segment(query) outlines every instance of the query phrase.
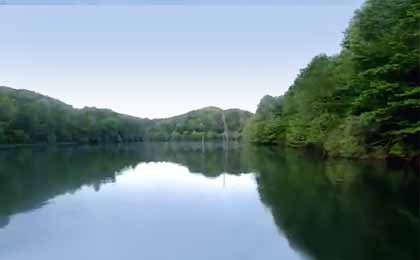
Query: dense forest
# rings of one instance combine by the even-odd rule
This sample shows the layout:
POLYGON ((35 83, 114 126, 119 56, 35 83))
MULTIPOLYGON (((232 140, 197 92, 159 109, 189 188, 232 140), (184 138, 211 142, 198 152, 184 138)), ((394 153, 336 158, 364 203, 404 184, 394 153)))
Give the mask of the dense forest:
POLYGON ((26 90, 18 90, 4 87, 0 87, 0 144, 13 144, 58 143, 91 143, 110 142, 137 141, 142 139, 150 121, 116 113, 110 110, 91 108, 75 109, 71 106, 52 98, 26 90))
POLYGON ((333 57, 321 54, 313 58, 307 67, 303 69, 285 95, 279 97, 265 96, 261 101, 255 115, 246 125, 244 134, 248 140, 258 143, 278 143, 298 147, 316 147, 331 156, 388 158, 393 157, 408 159, 419 157, 420 151, 420 78, 419 74, 420 42, 420 2, 416 0, 367 0, 355 14, 345 33, 341 52, 333 57))
POLYGON ((225 110, 215 107, 208 107, 190 112, 185 114, 165 119, 153 120, 153 126, 149 128, 147 135, 149 139, 156 140, 202 140, 203 138, 206 140, 220 140, 224 138, 231 140, 236 140, 240 139, 242 130, 246 122, 252 115, 250 112, 237 109, 231 109, 225 110))
POLYGON ((211 107, 190 112, 186 114, 166 119, 158 119, 154 120, 138 118, 117 113, 111 110, 105 109, 90 108, 76 109, 58 100, 27 90, 19 90, 6 87, 0 87, 0 144, 12 145, 19 144, 43 144, 66 143, 87 143, 91 144, 129 142, 148 140, 158 140, 162 141, 177 140, 202 140, 203 136, 207 140, 215 140, 224 138, 239 139, 246 120, 253 114, 249 112, 235 109, 227 110, 211 107))

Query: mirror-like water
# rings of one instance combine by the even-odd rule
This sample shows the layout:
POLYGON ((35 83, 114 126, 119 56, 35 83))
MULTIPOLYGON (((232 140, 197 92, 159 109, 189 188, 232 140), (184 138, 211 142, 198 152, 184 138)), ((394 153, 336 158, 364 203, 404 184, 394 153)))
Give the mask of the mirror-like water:
POLYGON ((91 259, 145 259, 152 260, 175 259, 191 260, 202 259, 242 259, 319 259, 323 260, 352 259, 419 259, 419 215, 418 180, 414 174, 388 169, 382 165, 340 160, 323 160, 291 150, 234 145, 225 150, 221 144, 208 144, 204 147, 196 143, 145 143, 125 146, 9 150, 0 152, 0 259, 14 260, 91 259))

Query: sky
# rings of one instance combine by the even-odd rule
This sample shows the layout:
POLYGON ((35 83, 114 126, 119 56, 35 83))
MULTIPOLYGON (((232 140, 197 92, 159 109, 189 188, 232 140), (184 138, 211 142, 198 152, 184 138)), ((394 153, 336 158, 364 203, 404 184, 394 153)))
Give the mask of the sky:
POLYGON ((49 5, 33 0, 0 0, 0 15, 0 85, 21 89, 29 89, 61 100, 76 107, 93 106, 141 117, 158 118, 171 116, 208 106, 217 106, 223 108, 239 108, 255 112, 259 100, 266 94, 278 96, 284 94, 299 72, 316 55, 323 53, 331 55, 339 52, 343 34, 355 10, 362 5, 362 0, 333 1, 323 0, 282 1, 262 0, 256 4, 248 0, 214 1, 210 4, 207 0, 186 0, 179 4, 167 4, 168 0, 158 0, 159 4, 141 4, 145 1, 124 0, 125 4, 116 4, 109 0, 97 0, 96 4, 80 5, 68 0, 62 4, 49 5))

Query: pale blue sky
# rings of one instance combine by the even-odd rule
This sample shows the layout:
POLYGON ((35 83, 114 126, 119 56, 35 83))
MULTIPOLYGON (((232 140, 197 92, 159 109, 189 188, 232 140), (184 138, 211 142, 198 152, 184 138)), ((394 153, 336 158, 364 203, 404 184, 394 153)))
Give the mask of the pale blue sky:
POLYGON ((281 95, 287 90, 300 70, 318 53, 334 54, 339 51, 343 33, 355 9, 361 6, 362 0, 336 1, 342 4, 330 4, 325 0, 317 4, 302 1, 299 5, 290 4, 264 5, 128 5, 122 6, 112 5, 16 6, 0 5, 0 85, 33 90, 59 99, 76 107, 94 106, 143 117, 164 117, 182 113, 198 108, 211 105, 227 108, 236 107, 253 111, 264 94, 281 95))

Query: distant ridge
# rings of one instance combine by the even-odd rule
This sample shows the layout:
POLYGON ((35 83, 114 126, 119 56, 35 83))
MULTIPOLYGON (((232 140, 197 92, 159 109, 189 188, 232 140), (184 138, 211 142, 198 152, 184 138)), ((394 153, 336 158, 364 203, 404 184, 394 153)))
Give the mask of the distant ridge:
POLYGON ((222 140, 224 131, 222 117, 226 115, 228 128, 234 140, 240 139, 242 130, 247 120, 252 116, 250 112, 238 109, 223 109, 213 106, 206 107, 168 118, 154 119, 141 118, 134 116, 118 113, 112 110, 93 107, 86 107, 78 109, 57 99, 32 91, 24 89, 16 89, 0 85, 0 145, 31 144, 82 143, 92 143, 129 142, 149 140, 167 141, 190 140, 222 140))

